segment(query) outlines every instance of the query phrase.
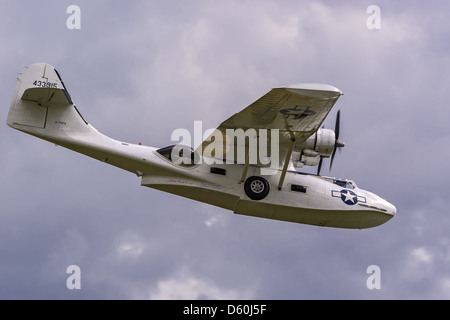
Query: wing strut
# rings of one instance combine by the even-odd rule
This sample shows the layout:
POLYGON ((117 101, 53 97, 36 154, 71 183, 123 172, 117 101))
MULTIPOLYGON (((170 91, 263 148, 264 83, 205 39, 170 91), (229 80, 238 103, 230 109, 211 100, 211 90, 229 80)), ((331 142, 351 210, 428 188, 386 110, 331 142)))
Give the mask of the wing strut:
POLYGON ((240 182, 238 183, 243 183, 245 180, 247 173, 249 165, 249 156, 250 150, 247 150, 246 154, 245 163, 241 177, 240 182))
POLYGON ((296 142, 295 137, 292 132, 290 132, 291 136, 291 143, 288 150, 281 175, 280 178, 278 186, 278 190, 281 190, 285 177, 290 160, 294 148, 295 142, 296 142))

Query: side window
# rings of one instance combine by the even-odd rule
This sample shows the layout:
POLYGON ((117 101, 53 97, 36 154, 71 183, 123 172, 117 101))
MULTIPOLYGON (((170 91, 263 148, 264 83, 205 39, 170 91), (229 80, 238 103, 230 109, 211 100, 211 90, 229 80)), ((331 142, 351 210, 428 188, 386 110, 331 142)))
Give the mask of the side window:
POLYGON ((170 145, 172 146, 165 147, 157 150, 158 153, 166 158, 174 164, 186 167, 197 165, 199 161, 199 157, 198 153, 189 147, 184 147, 177 145, 170 145), (185 155, 185 150, 188 150, 189 153, 185 155), (173 159, 172 157, 173 156, 177 159, 173 159), (179 152, 174 154, 173 152, 179 152), (174 150, 175 146, 177 148, 174 150))
POLYGON ((157 152, 169 160, 172 161, 171 156, 172 150, 174 146, 175 145, 170 145, 172 146, 165 147, 157 150, 157 152))
POLYGON ((335 184, 341 187, 349 189, 354 189, 354 184, 353 186, 352 182, 345 180, 336 179, 332 182, 335 184))
POLYGON ((354 185, 350 182, 347 182, 346 184, 346 188, 350 189, 354 189, 354 185))

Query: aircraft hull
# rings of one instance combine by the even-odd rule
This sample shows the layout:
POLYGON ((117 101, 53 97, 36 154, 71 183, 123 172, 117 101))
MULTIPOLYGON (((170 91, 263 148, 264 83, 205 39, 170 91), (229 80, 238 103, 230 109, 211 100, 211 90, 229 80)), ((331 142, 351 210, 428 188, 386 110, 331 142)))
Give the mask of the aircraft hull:
MULTIPOLYGON (((151 175, 142 177, 142 185, 230 210, 237 214, 326 227, 361 229, 375 227, 388 221, 395 215, 395 210, 388 202, 369 192, 358 188, 353 189, 361 203, 347 205, 337 193, 346 190, 332 183, 332 179, 318 176, 289 172, 286 177, 286 181, 281 190, 276 188, 280 173, 270 176, 265 176, 270 185, 270 191, 266 198, 256 201, 249 198, 245 193, 243 183, 239 183, 238 177, 243 165, 228 165, 227 176, 218 176, 208 173, 209 166, 204 164, 191 171, 192 175, 185 174, 183 179, 181 175, 171 176, 151 175), (306 193, 301 193, 290 190, 292 184, 306 185, 306 193)), ((253 174, 258 172, 260 168, 253 168, 253 174)), ((227 169, 227 164, 221 166, 227 169)))

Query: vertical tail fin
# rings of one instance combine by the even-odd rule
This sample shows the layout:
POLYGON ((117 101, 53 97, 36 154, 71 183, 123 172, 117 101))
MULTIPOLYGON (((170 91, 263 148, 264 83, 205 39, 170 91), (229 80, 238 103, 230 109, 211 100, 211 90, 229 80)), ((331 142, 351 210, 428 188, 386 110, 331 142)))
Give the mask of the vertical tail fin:
POLYGON ((58 72, 51 65, 43 63, 35 63, 25 68, 18 77, 17 82, 7 118, 7 124, 11 127, 44 138, 57 138, 70 130, 71 132, 83 130, 83 125, 88 124, 80 115, 58 72))
POLYGON ((149 163, 146 159, 153 148, 124 143, 113 139, 99 132, 91 125, 87 123, 78 111, 59 74, 51 65, 43 63, 37 63, 25 68, 18 77, 17 82, 6 122, 11 127, 29 134, 110 164, 134 173, 144 172, 144 168, 148 168, 149 163))

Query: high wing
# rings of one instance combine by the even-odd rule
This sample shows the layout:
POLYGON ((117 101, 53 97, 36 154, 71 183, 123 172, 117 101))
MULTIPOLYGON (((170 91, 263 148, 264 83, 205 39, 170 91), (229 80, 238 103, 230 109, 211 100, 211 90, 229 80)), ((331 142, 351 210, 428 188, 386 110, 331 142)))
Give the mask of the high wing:
MULTIPOLYGON (((331 109, 343 92, 331 85, 321 84, 298 84, 279 88, 273 89, 246 108, 232 116, 220 124, 218 128, 204 141, 198 151, 204 155, 214 150, 211 155, 216 158, 230 159, 228 157, 231 151, 234 158, 240 147, 248 151, 251 137, 251 133, 246 135, 247 139, 244 143, 237 141, 229 133, 240 129, 247 132, 252 129, 257 140, 261 140, 261 129, 268 129, 266 143, 273 146, 271 139, 273 129, 278 130, 279 137, 278 144, 279 150, 278 169, 287 166, 293 153, 297 158, 292 160, 302 161, 303 151, 308 149, 308 155, 318 159, 322 156, 329 156, 334 146, 334 132, 325 132, 327 129, 319 129, 331 109), (332 146, 326 146, 324 152, 320 154, 317 143, 321 143, 320 138, 325 144, 332 140, 332 146), (218 144, 224 147, 217 157, 218 144), (222 137, 221 141, 217 140, 218 135, 222 137), (322 130, 322 135, 316 133, 322 130), (215 148, 210 147, 215 143, 215 148)), ((238 163, 248 163, 248 153, 245 161, 234 161, 238 163)), ((317 160, 307 165, 317 165, 319 161, 317 160)), ((263 166, 260 162, 252 164, 263 166)))
POLYGON ((342 95, 341 91, 334 87, 329 85, 317 84, 300 84, 279 88, 275 88, 243 110, 223 122, 218 129, 222 131, 224 129, 252 128, 257 129, 276 129, 286 133, 293 133, 297 141, 301 142, 305 140, 318 129, 341 94, 342 95))

